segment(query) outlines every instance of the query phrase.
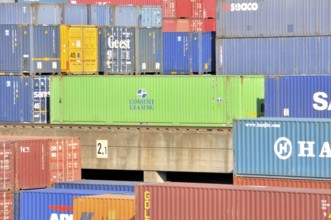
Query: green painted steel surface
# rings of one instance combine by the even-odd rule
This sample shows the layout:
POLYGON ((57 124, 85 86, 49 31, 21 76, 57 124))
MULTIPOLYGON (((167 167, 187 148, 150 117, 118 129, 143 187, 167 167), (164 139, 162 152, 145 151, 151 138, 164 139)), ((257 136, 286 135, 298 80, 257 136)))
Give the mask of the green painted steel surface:
POLYGON ((263 108, 264 88, 264 77, 248 76, 243 77, 237 76, 63 76, 53 76, 51 80, 51 123, 58 124, 94 124, 117 125, 146 125, 169 126, 227 126, 232 125, 232 120, 242 118, 258 116, 263 108))

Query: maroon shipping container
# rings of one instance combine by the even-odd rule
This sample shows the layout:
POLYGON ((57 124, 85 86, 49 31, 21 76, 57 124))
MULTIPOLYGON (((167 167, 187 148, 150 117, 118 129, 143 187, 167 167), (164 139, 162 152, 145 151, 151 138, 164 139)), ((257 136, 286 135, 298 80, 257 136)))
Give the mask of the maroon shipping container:
POLYGON ((326 189, 331 189, 331 180, 329 181, 313 180, 295 179, 281 178, 283 179, 269 178, 263 178, 245 177, 233 176, 233 181, 235 185, 258 186, 265 186, 284 187, 305 188, 326 189))
POLYGON ((207 184, 165 183, 163 184, 138 184, 136 187, 136 220, 156 219, 159 220, 200 220, 204 219, 217 220, 267 220, 315 220, 327 219, 331 218, 331 190, 313 189, 291 188, 266 187, 207 184))
POLYGON ((216 0, 163 0, 162 2, 163 18, 216 18, 216 0))
POLYGON ((0 151, 0 189, 1 191, 6 190, 14 190, 14 184, 15 186, 14 179, 15 168, 14 165, 14 161, 15 143, 10 141, 1 140, 0 142, 1 146, 0 151))
POLYGON ((216 19, 163 19, 163 32, 215 32, 216 30, 216 19))
POLYGON ((68 3, 71 4, 102 4, 121 5, 128 5, 145 6, 161 6, 162 4, 162 0, 69 0, 68 3))
POLYGON ((13 220, 14 218, 14 194, 11 192, 5 191, 1 191, 0 194, 0 219, 3 220, 13 220))

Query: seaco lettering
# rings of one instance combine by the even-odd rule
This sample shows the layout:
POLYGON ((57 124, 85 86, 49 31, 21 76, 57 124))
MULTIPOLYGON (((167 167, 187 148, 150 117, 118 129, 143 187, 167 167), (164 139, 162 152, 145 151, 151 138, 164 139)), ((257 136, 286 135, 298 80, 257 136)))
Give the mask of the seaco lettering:
POLYGON ((259 7, 258 3, 231 3, 230 11, 234 12, 237 11, 257 11, 259 7))
POLYGON ((112 49, 128 49, 132 48, 130 46, 130 41, 129 39, 121 40, 115 39, 112 35, 108 37, 108 47, 112 49))
MULTIPOLYGON (((331 152, 330 143, 326 141, 316 150, 315 144, 317 144, 313 141, 299 141, 297 142, 299 151, 298 156, 299 157, 308 157, 313 158, 317 157, 322 158, 331 158, 331 152)), ((291 140, 285 137, 280 137, 282 138, 278 138, 274 145, 274 151, 277 157, 282 160, 285 160, 291 157, 293 152, 293 146, 291 140)))
POLYGON ((144 220, 150 220, 150 206, 151 208, 150 199, 150 193, 149 191, 145 191, 144 194, 144 220))
POLYGON ((331 109, 331 102, 327 100, 328 98, 328 94, 324 92, 315 92, 313 96, 313 100, 314 102, 313 107, 315 110, 322 111, 328 110, 329 112, 331 109))
POLYGON ((71 214, 62 214, 52 213, 50 219, 51 220, 73 220, 73 215, 71 214))

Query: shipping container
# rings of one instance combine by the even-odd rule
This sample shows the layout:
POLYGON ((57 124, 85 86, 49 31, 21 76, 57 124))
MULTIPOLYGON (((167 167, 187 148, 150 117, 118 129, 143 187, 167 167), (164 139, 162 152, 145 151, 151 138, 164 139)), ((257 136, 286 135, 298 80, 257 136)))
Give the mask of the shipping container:
POLYGON ((102 72, 104 74, 134 74, 135 70, 135 29, 128 27, 99 27, 99 72, 102 72))
POLYGON ((216 56, 217 74, 234 75, 255 75, 253 74, 262 75, 331 75, 331 54, 329 50, 331 46, 331 36, 317 36, 315 37, 289 37, 267 38, 246 38, 224 39, 217 39, 216 48, 216 56))
POLYGON ((279 76, 275 77, 267 77, 265 81, 265 115, 268 117, 289 117, 312 118, 331 118, 331 108, 329 95, 331 95, 331 76, 279 76))
POLYGON ((0 12, 0 24, 26 24, 45 25, 43 24, 52 25, 56 25, 61 24, 61 16, 62 8, 60 4, 33 3, 29 4, 23 3, 1 3, 0 12))
POLYGON ((142 76, 138 77, 132 76, 101 76, 97 77, 85 76, 73 76, 69 77, 51 77, 51 124, 81 124, 138 125, 179 126, 230 126, 234 118, 258 117, 262 115, 264 92, 264 78, 251 76, 242 77, 204 76, 142 76))
POLYGON ((227 38, 240 37, 260 37, 293 36, 304 36, 327 35, 331 35, 330 13, 331 7, 331 2, 328 0, 308 0, 303 3, 301 0, 295 0, 291 1, 283 0, 268 0, 251 2, 244 0, 217 0, 217 37, 227 38))
POLYGON ((278 178, 268 178, 248 177, 234 176, 233 181, 235 185, 243 185, 250 186, 248 185, 257 186, 267 186, 282 187, 303 188, 328 189, 331 189, 331 182, 330 180, 322 181, 307 179, 300 179, 278 178))
POLYGON ((0 42, 2 50, 0 52, 0 72, 4 75, 12 75, 29 74, 33 75, 38 74, 55 74, 60 72, 59 30, 58 26, 26 25, 0 25, 0 42))
POLYGON ((15 3, 15 0, 0 0, 0 3, 15 3))
POLYGON ((114 7, 115 14, 114 17, 114 26, 134 27, 137 27, 139 24, 139 7, 138 7, 131 5, 117 5, 115 6, 114 7))
POLYGON ((164 50, 163 59, 163 74, 196 74, 211 73, 215 72, 215 59, 214 55, 215 41, 215 34, 211 32, 202 33, 174 32, 163 32, 163 52, 164 50))
POLYGON ((259 119, 246 119, 234 121, 233 132, 234 164, 234 174, 240 176, 270 177, 275 178, 281 177, 287 178, 331 179, 331 167, 330 165, 331 159, 330 143, 331 137, 330 131, 331 127, 331 120, 326 119, 282 118, 261 118, 259 119))
POLYGON ((44 3, 51 3, 56 4, 65 3, 65 4, 69 1, 65 0, 15 0, 16 2, 25 3, 35 3, 33 2, 39 3, 37 2, 44 3))
POLYGON ((163 0, 162 4, 163 12, 163 17, 166 18, 216 18, 216 0, 163 0))
POLYGON ((11 192, 5 191, 1 191, 0 194, 0 219, 7 220, 13 220, 14 218, 14 194, 11 192))
MULTIPOLYGON (((14 158, 15 150, 15 143, 7 140, 4 140, 0 139, 0 147, 0 162, 2 166, 0 170, 0 191, 13 191, 15 188, 15 156, 14 158)), ((2 194, 0 192, 0 198, 2 194)))
POLYGON ((69 0, 68 3, 71 4, 96 4, 103 5, 107 4, 116 5, 126 5, 145 6, 161 6, 162 4, 162 0, 69 0))
POLYGON ((49 122, 49 80, 48 76, 29 77, 9 76, 0 76, 0 105, 2 106, 0 110, 0 122, 7 123, 45 123, 49 122))
POLYGON ((88 24, 93 25, 105 26, 109 26, 113 25, 113 7, 109 5, 88 5, 88 24))
POLYGON ((85 180, 76 181, 62 182, 58 182, 53 184, 53 188, 74 189, 98 190, 106 190, 122 192, 133 193, 135 192, 135 185, 142 182, 119 181, 97 180, 91 180, 83 179, 85 180))
POLYGON ((65 4, 63 5, 62 18, 62 24, 75 25, 87 25, 88 23, 87 9, 87 5, 83 4, 75 5, 69 4, 65 4))
POLYGON ((280 220, 278 219, 286 220, 301 219, 299 220, 328 219, 331 215, 331 209, 330 205, 331 199, 331 191, 319 189, 304 189, 268 187, 239 186, 216 184, 165 183, 167 184, 147 185, 138 185, 136 191, 136 211, 135 220, 155 219, 160 220, 188 220, 217 219, 236 220, 240 219, 251 220, 263 220, 267 219, 280 220))
POLYGON ((135 70, 136 74, 143 74, 148 73, 159 74, 163 72, 163 55, 162 32, 162 28, 136 28, 135 39, 135 62, 136 66, 135 70))
POLYGON ((97 74, 99 70, 98 67, 98 30, 97 26, 87 25, 61 25, 60 29, 61 35, 60 40, 61 68, 61 72, 67 74, 97 74))
POLYGON ((90 196, 74 197, 73 206, 73 216, 74 216, 73 220, 90 219, 110 219, 131 220, 135 219, 135 195, 120 195, 104 194, 106 195, 90 196))
POLYGON ((44 189, 40 190, 26 190, 20 191, 16 197, 19 201, 19 207, 15 207, 15 213, 19 213, 19 218, 17 219, 23 220, 32 219, 36 220, 55 219, 74 219, 73 212, 73 201, 74 197, 83 196, 97 195, 108 194, 117 194, 110 191, 88 190, 59 189, 44 189))
POLYGON ((139 22, 138 26, 141 27, 162 27, 162 8, 157 6, 144 6, 140 8, 139 22))
POLYGON ((214 19, 163 19, 163 32, 215 32, 216 28, 216 20, 214 19))

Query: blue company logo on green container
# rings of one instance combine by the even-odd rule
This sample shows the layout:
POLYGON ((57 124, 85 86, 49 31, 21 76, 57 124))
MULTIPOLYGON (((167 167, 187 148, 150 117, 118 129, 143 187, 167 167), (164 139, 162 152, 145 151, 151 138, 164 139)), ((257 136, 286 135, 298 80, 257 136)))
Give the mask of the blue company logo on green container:
POLYGON ((129 100, 130 110, 154 110, 154 99, 149 99, 148 96, 148 92, 144 89, 138 89, 137 94, 136 92, 136 97, 135 99, 131 99, 129 100))

